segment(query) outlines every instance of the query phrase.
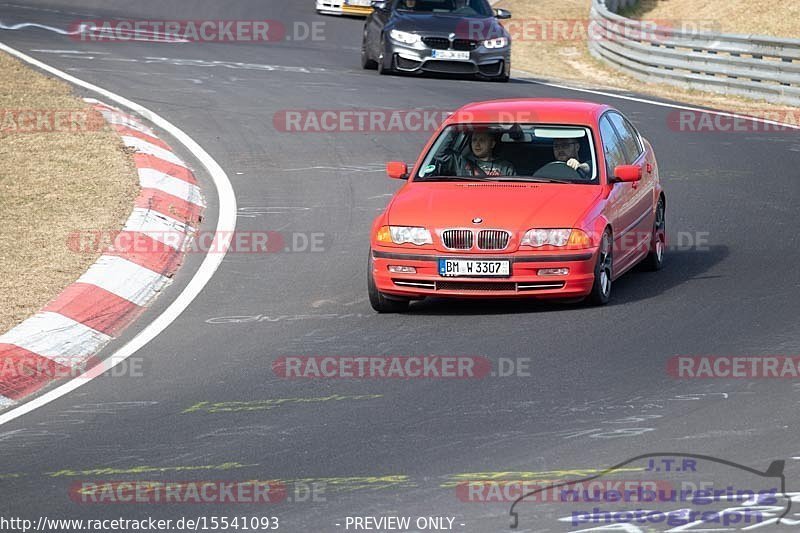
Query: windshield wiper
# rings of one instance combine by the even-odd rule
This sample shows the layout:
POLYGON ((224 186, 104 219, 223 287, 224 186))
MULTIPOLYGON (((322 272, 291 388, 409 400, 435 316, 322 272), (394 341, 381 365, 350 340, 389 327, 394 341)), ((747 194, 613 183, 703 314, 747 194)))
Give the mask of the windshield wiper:
POLYGON ((496 180, 499 181, 522 182, 550 183, 571 184, 576 183, 568 180, 562 180, 553 178, 535 177, 497 177, 496 180))
POLYGON ((494 181, 496 180, 487 177, 477 176, 427 176, 422 178, 418 178, 414 181, 494 181))

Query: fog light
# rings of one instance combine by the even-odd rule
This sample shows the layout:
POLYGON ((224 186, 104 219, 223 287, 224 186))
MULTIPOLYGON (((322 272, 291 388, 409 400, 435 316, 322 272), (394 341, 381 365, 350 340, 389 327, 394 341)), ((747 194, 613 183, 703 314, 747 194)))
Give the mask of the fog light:
POLYGON ((416 268, 408 266, 388 265, 388 270, 393 273, 406 274, 416 274, 416 268))
POLYGON ((543 276, 565 276, 569 274, 569 268, 548 268, 544 269, 538 269, 538 275, 543 276))

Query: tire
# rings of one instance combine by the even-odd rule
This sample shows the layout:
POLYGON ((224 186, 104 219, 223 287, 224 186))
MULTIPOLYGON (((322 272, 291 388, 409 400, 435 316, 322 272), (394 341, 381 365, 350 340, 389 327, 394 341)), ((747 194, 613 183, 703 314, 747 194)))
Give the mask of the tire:
POLYGON ((504 65, 503 73, 498 76, 488 77, 483 79, 493 82, 502 83, 508 83, 510 80, 510 68, 506 69, 504 65))
MULTIPOLYGON (((386 47, 385 39, 382 39, 380 45, 381 49, 381 53, 379 58, 377 61, 377 70, 380 75, 390 75, 393 71, 392 66, 386 67, 386 59, 384 55, 386 47)), ((391 63, 392 59, 390 56, 389 60, 391 63)))
POLYGON ((374 70, 378 68, 378 63, 374 60, 370 58, 367 48, 366 40, 366 32, 362 40, 361 57, 361 63, 362 69, 369 70, 374 70))
POLYGON ((504 75, 489 77, 481 75, 476 76, 476 79, 480 81, 498 83, 506 83, 510 81, 510 77, 508 75, 502 74, 504 75))
POLYGON ((605 305, 610 301, 613 269, 613 242, 611 232, 606 230, 602 238, 595 267, 594 276, 594 282, 591 291, 586 299, 587 303, 594 306, 601 306, 605 305))
POLYGON ((378 291, 374 280, 373 271, 373 261, 370 252, 370 257, 368 261, 368 278, 367 283, 369 300, 372 307, 377 313, 399 313, 407 311, 411 300, 388 298, 378 291))
POLYGON ((488 78, 489 80, 490 81, 498 83, 508 83, 510 80, 510 75, 504 72, 503 74, 494 77, 488 78))
POLYGON ((656 210, 651 243, 651 250, 642 262, 642 267, 648 271, 657 271, 662 269, 664 265, 664 258, 666 250, 666 233, 665 210, 664 198, 659 198, 656 210))

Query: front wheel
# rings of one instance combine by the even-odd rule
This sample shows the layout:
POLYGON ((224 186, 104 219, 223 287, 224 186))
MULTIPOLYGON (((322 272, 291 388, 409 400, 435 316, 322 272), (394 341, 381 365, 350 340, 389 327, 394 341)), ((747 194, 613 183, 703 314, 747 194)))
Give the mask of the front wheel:
POLYGON ((652 236, 650 251, 642 263, 645 269, 651 271, 657 271, 663 269, 666 246, 666 234, 665 211, 665 206, 663 198, 660 198, 657 205, 652 236))
POLYGON ((372 59, 369 55, 367 44, 367 36, 365 32, 362 42, 361 55, 361 65, 363 69, 368 70, 372 70, 376 69, 378 65, 376 61, 372 59))
POLYGON ((594 274, 594 282, 590 293, 587 298, 587 302, 592 305, 599 306, 606 305, 610 300, 612 283, 613 263, 613 245, 611 233, 607 230, 603 235, 598 253, 594 274))
POLYGON ((483 77, 485 80, 493 82, 506 83, 510 81, 510 66, 504 65, 502 74, 495 76, 487 77, 483 77))
POLYGON ((410 303, 408 299, 400 299, 388 298, 379 291, 375 283, 373 272, 374 266, 373 260, 370 253, 368 264, 368 295, 371 306, 377 313, 400 313, 408 310, 410 303))
POLYGON ((506 83, 510 81, 510 75, 509 75, 505 73, 504 74, 490 78, 489 79, 490 81, 502 83, 506 83))
POLYGON ((387 75, 392 73, 393 71, 391 64, 394 58, 391 55, 387 58, 385 57, 386 45, 385 39, 382 39, 380 45, 381 52, 379 57, 377 61, 377 67, 379 75, 387 75), (388 58, 389 63, 388 67, 386 63, 388 58))

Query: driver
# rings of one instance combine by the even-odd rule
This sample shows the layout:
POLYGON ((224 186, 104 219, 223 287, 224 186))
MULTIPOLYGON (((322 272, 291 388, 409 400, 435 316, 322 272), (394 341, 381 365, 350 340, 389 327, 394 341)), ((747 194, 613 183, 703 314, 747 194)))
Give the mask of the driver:
POLYGON ((588 177, 591 172, 591 167, 588 162, 581 163, 578 159, 580 147, 580 141, 574 138, 568 138, 564 139, 554 139, 553 146, 553 150, 556 161, 564 162, 566 165, 580 173, 584 177, 588 177))
POLYGON ((469 0, 454 0, 454 6, 453 13, 466 14, 471 14, 475 13, 470 4, 469 0))
POLYGON ((477 131, 473 133, 471 140, 471 145, 472 155, 464 158, 459 166, 458 176, 512 176, 516 175, 516 171, 512 163, 505 160, 495 159, 493 155, 493 151, 496 145, 496 138, 494 134, 484 131, 477 131))
POLYGON ((416 9, 417 0, 403 0, 403 2, 405 9, 410 10, 412 11, 416 9))

